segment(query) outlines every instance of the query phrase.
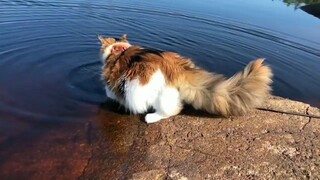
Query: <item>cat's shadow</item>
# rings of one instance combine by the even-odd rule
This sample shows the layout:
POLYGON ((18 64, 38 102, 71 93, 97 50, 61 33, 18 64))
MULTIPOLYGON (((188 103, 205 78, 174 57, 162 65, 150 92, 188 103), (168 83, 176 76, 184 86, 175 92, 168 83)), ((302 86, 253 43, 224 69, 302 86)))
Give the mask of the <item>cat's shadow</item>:
POLYGON ((201 110, 197 110, 195 109, 190 105, 185 105, 183 109, 180 114, 193 117, 197 117, 210 118, 221 118, 221 116, 213 114, 211 114, 207 112, 201 110))
MULTIPOLYGON (((109 99, 104 102, 100 104, 100 108, 104 109, 105 110, 110 111, 114 113, 125 115, 132 115, 131 113, 118 103, 116 101, 109 99)), ((221 118, 221 116, 216 115, 208 113, 204 111, 194 109, 193 107, 189 105, 185 105, 183 109, 179 114, 182 115, 184 115, 192 117, 196 117, 213 118, 221 118)), ((144 122, 145 122, 144 118, 147 113, 139 115, 138 115, 140 120, 144 122)), ((154 112, 154 109, 150 109, 149 108, 148 113, 150 113, 154 112)))

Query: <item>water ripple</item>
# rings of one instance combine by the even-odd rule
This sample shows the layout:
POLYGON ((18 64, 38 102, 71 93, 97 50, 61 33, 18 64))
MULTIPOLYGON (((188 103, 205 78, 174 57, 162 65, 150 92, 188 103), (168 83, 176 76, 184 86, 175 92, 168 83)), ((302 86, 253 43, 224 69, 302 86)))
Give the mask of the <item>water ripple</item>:
MULTIPOLYGON (((42 106, 42 104, 64 102, 66 107, 70 108, 77 102, 81 104, 98 104, 106 99, 100 77, 101 65, 98 59, 99 45, 96 36, 100 34, 115 36, 125 33, 129 33, 129 39, 132 43, 148 47, 156 48, 173 51, 192 58, 200 65, 210 70, 230 76, 244 67, 250 60, 260 57, 266 57, 268 62, 275 71, 275 88, 280 94, 290 90, 293 98, 301 95, 310 96, 316 95, 316 91, 304 95, 304 87, 320 89, 319 78, 320 43, 262 27, 237 21, 233 19, 212 15, 204 17, 182 10, 168 10, 164 7, 156 9, 149 7, 147 3, 143 6, 132 3, 122 4, 111 3, 107 5, 102 2, 63 1, 1 0, 0 28, 6 39, 0 43, 0 68, 2 68, 0 83, 6 83, 3 91, 14 93, 22 93, 26 96, 36 91, 44 99, 35 101, 37 105, 42 106), (16 87, 8 82, 18 82, 17 74, 25 78, 17 88, 30 87, 23 92, 12 90, 16 87), (46 90, 45 86, 49 88, 48 92, 41 92, 46 90), (293 76, 299 76, 298 80, 293 76), (29 85, 33 83, 37 85, 29 85)), ((26 104, 5 101, 9 107, 21 108, 30 114, 37 110, 52 114, 63 110, 58 108, 52 111, 42 108, 28 109, 26 104)), ((16 96, 28 101, 30 97, 16 96)), ((7 106, 3 101, 1 106, 7 106)))

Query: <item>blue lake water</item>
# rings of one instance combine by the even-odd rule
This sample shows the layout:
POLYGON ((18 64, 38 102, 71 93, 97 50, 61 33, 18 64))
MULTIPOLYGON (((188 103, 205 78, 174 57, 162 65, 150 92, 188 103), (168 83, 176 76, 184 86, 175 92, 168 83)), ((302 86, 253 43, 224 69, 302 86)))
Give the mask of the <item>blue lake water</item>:
POLYGON ((0 0, 0 136, 7 136, 13 135, 29 127, 38 128, 35 124, 46 122, 55 123, 81 121, 94 116, 100 104, 106 99, 100 77, 101 64, 99 58, 99 43, 96 35, 117 36, 127 33, 130 43, 148 47, 177 52, 183 55, 194 59, 197 64, 209 70, 229 76, 243 69, 248 62, 260 57, 266 57, 266 63, 272 67, 274 73, 273 94, 284 97, 302 101, 320 107, 320 19, 307 13, 293 5, 287 5, 281 1, 263 0, 245 0, 223 1, 205 0, 201 1, 193 0, 178 0, 174 1, 164 0, 155 1, 127 0, 123 1, 73 0, 64 1, 60 0, 0 0))

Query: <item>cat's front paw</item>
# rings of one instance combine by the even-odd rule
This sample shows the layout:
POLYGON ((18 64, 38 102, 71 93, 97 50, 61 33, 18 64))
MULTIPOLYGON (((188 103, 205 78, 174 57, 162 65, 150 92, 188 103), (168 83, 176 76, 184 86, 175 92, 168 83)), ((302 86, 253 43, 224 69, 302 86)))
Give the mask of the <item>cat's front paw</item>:
POLYGON ((146 123, 151 124, 149 123, 154 123, 160 121, 162 119, 167 118, 157 113, 150 113, 146 115, 145 118, 146 123))

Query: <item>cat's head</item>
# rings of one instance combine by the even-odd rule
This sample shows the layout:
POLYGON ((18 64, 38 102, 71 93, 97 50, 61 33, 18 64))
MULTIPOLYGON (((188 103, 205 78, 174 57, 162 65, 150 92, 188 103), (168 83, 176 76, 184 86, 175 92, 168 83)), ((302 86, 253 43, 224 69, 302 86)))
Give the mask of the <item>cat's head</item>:
POLYGON ((120 38, 105 37, 99 36, 98 37, 101 43, 101 57, 103 62, 113 55, 119 55, 129 47, 131 46, 127 39, 127 35, 125 34, 120 38))

